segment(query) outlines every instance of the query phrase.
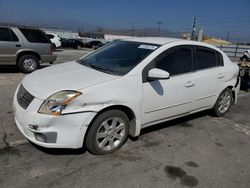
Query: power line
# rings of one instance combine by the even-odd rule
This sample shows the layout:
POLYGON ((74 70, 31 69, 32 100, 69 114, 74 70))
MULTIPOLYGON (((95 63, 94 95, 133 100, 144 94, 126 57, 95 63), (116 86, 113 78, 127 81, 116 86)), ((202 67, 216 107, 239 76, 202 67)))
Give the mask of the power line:
MULTIPOLYGON (((237 17, 233 16, 229 17, 231 16, 224 16, 226 17, 220 16, 220 19, 231 19, 229 20, 234 19, 250 19, 250 16, 237 16, 239 17, 235 16, 237 17)), ((207 17, 199 16, 198 15, 199 19, 206 20, 217 20, 215 19, 211 18, 213 19, 207 17)))

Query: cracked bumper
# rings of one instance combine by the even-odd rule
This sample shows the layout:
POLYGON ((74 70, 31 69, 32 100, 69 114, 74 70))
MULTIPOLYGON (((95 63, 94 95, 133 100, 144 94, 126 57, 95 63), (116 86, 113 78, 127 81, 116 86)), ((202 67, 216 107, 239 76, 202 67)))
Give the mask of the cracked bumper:
POLYGON ((17 126, 20 131, 27 139, 36 144, 43 147, 52 148, 78 148, 82 147, 87 127, 96 114, 95 112, 87 112, 68 114, 69 115, 54 116, 37 113, 37 109, 38 109, 42 102, 41 100, 35 98, 31 103, 26 110, 24 109, 18 104, 16 94, 15 94, 13 102, 13 109, 15 117, 15 121, 17 126), (47 135, 47 141, 40 141, 36 138, 35 134, 47 135), (36 130, 29 126, 32 125, 37 125, 38 128, 36 130))

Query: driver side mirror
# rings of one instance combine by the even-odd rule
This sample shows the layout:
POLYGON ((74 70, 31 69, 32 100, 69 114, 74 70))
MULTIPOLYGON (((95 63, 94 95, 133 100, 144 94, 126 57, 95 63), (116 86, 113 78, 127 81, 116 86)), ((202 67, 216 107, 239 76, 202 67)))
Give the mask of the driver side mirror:
POLYGON ((168 79, 169 79, 170 75, 167 71, 160 69, 156 68, 152 68, 154 69, 151 69, 148 73, 147 79, 151 81, 153 80, 168 79))

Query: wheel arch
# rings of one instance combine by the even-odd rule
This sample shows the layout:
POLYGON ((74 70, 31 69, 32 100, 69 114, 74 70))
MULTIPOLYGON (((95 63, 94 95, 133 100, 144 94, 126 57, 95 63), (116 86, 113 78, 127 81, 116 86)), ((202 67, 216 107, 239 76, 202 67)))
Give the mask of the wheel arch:
POLYGON ((228 88, 231 89, 233 97, 233 101, 235 104, 236 96, 236 91, 234 90, 234 86, 227 86, 223 91, 228 88))
POLYGON ((24 55, 33 55, 37 57, 40 62, 41 58, 41 57, 37 52, 33 51, 23 51, 19 53, 18 52, 16 60, 16 64, 18 64, 18 62, 19 58, 23 56, 24 55))
MULTIPOLYGON (((111 110, 119 110, 123 112, 127 115, 128 118, 130 123, 129 128, 129 135, 134 136, 134 137, 137 136, 138 129, 137 131, 138 128, 136 123, 136 116, 134 112, 130 107, 123 105, 112 105, 107 107, 106 107, 100 110, 91 121, 86 131, 86 135, 87 134, 89 129, 97 117, 104 112, 111 110)), ((85 138, 84 141, 85 143, 85 138)), ((86 139, 86 136, 85 137, 86 139)))

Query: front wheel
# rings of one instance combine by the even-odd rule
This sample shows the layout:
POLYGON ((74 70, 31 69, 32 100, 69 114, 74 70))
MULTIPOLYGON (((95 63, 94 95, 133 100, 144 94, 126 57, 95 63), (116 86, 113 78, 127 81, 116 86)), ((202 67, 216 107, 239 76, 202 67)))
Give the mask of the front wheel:
POLYGON ((213 111, 216 116, 221 117, 225 115, 227 111, 229 111, 230 108, 232 104, 233 100, 232 90, 228 88, 226 88, 226 89, 222 91, 222 92, 219 96, 213 109, 213 111))
POLYGON ((110 153, 117 150, 126 142, 128 135, 129 124, 129 120, 126 114, 123 112, 119 110, 111 110, 104 112, 97 117, 89 129, 86 136, 85 145, 88 151, 94 154, 100 154, 98 155, 110 153))

